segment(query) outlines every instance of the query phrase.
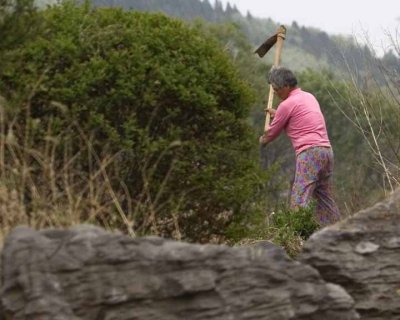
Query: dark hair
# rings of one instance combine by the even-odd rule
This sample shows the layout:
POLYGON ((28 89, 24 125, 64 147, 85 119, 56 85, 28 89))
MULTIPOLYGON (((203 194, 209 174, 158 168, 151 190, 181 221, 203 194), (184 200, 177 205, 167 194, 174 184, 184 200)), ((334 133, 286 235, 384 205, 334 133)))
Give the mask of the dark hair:
POLYGON ((288 86, 292 88, 297 86, 298 83, 296 78, 292 71, 284 67, 280 66, 278 67, 274 66, 270 71, 268 77, 268 82, 274 87, 278 89, 288 86))

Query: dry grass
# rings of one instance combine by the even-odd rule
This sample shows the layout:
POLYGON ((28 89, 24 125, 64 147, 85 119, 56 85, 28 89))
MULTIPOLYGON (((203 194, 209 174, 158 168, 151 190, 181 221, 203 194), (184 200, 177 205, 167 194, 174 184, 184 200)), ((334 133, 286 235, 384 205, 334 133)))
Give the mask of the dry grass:
MULTIPOLYGON (((342 76, 345 80, 346 92, 336 92, 347 102, 343 105, 336 104, 340 110, 359 131, 362 135, 374 163, 371 164, 381 176, 381 180, 380 184, 385 194, 391 192, 400 186, 400 142, 399 138, 400 126, 400 91, 399 82, 400 76, 399 71, 387 67, 384 60, 373 59, 368 54, 363 61, 358 61, 364 65, 365 74, 360 74, 350 61, 347 61, 347 73, 342 76)), ((400 51, 398 34, 389 36, 392 42, 391 48, 396 56, 400 58, 400 51)), ((372 45, 369 49, 373 52, 372 45)))
POLYGON ((127 234, 134 236, 133 226, 134 212, 131 204, 122 208, 121 199, 130 204, 132 202, 126 189, 122 183, 119 189, 115 191, 115 186, 111 182, 109 168, 114 164, 116 155, 105 155, 101 157, 94 151, 90 138, 86 137, 76 124, 72 124, 60 134, 54 135, 50 124, 44 138, 39 141, 33 141, 32 127, 39 124, 32 123, 27 111, 24 121, 11 118, 6 111, 4 99, 0 99, 0 196, 0 230, 2 239, 15 226, 23 224, 39 229, 46 227, 65 227, 82 223, 97 223, 108 229, 112 229, 117 225, 124 228, 127 234), (68 134, 71 130, 75 130, 80 133, 79 148, 73 147, 68 134), (86 159, 87 164, 82 164, 82 159, 86 159), (83 165, 89 170, 81 170, 83 165))
MULTIPOLYGON (((147 234, 171 237, 178 240, 186 238, 181 224, 191 219, 190 213, 182 214, 181 206, 185 200, 185 194, 178 196, 166 188, 175 164, 172 160, 163 181, 157 180, 159 186, 156 191, 151 187, 157 177, 155 172, 159 163, 163 161, 168 149, 160 153, 155 162, 153 154, 143 158, 139 167, 135 169, 135 175, 142 188, 133 195, 123 178, 119 178, 122 154, 109 151, 107 144, 102 145, 101 155, 94 148, 95 139, 84 132, 77 123, 72 123, 61 132, 53 130, 53 125, 51 119, 47 124, 45 131, 35 136, 35 130, 42 124, 31 119, 29 102, 25 107, 26 111, 24 116, 14 117, 7 110, 5 101, 1 98, 0 103, 0 220, 0 243, 11 229, 18 225, 24 224, 36 229, 66 227, 85 223, 98 225, 110 231, 117 229, 132 237, 147 234)), ((221 236, 209 234, 206 242, 220 243, 225 240, 221 236)), ((175 148, 177 143, 173 143, 167 148, 175 148)), ((66 108, 57 103, 57 107, 61 109, 66 108)))

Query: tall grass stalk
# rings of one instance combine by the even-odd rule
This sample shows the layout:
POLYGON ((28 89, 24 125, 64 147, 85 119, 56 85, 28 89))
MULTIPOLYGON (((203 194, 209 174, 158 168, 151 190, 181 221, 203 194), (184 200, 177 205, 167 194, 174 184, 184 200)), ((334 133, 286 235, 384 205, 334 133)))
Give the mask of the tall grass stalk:
MULTIPOLYGON (((363 62, 367 71, 361 75, 358 70, 343 56, 347 64, 347 73, 343 77, 346 89, 345 92, 334 92, 341 96, 345 102, 344 106, 337 103, 335 104, 340 110, 361 133, 372 158, 377 165, 382 176, 382 181, 381 185, 385 193, 390 192, 400 186, 400 141, 399 137, 400 127, 400 95, 399 80, 400 76, 399 71, 388 67, 385 63, 385 59, 381 59, 373 58, 369 55, 365 55, 363 62)), ((393 47, 396 51, 397 58, 400 58, 400 53, 397 38, 392 37, 393 47)))
MULTIPOLYGON (((43 138, 33 137, 33 129, 41 123, 33 123, 28 110, 25 115, 29 119, 16 119, 6 112, 5 101, 1 99, 0 110, 0 162, 1 168, 0 191, 0 225, 2 238, 14 227, 21 224, 28 225, 38 229, 46 227, 65 227, 77 224, 88 223, 98 224, 109 230, 119 229, 132 236, 149 233, 160 235, 165 223, 171 224, 177 238, 182 238, 177 214, 172 214, 169 218, 159 217, 158 213, 166 204, 164 194, 170 174, 165 175, 156 194, 150 192, 149 188, 157 165, 166 154, 160 154, 156 163, 151 163, 149 159, 145 159, 138 178, 142 179, 143 189, 139 195, 133 196, 125 182, 118 175, 119 160, 120 154, 108 152, 106 143, 101 155, 96 152, 93 146, 93 138, 85 133, 75 121, 56 135, 52 128, 52 120, 49 121, 43 138), (71 139, 71 132, 78 132, 78 138, 71 139)), ((173 172, 174 162, 170 163, 169 173, 173 172)), ((179 213, 179 201, 174 211, 179 213)))

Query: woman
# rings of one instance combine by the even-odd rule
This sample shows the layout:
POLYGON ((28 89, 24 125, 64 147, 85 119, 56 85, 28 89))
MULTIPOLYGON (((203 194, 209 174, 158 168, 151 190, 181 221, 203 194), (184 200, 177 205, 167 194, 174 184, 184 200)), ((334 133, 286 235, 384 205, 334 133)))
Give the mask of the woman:
POLYGON ((317 202, 316 214, 320 224, 325 225, 336 222, 341 217, 338 208, 333 198, 332 189, 333 159, 333 154, 326 127, 324 118, 317 100, 312 94, 304 91, 297 87, 297 79, 290 69, 282 67, 275 67, 270 71, 268 80, 276 94, 282 101, 276 109, 267 109, 273 119, 269 128, 260 138, 260 144, 266 145, 275 139, 284 130, 290 139, 296 154, 296 171, 291 193, 290 206, 294 209, 300 207, 307 207, 314 197, 317 202))

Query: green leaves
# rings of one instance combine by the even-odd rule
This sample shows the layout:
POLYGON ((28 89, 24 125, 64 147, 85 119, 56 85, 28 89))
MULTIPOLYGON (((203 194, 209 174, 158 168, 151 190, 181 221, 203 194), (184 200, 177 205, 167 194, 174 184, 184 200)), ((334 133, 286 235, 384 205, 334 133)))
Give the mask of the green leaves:
POLYGON ((315 213, 315 208, 316 206, 315 203, 305 208, 300 208, 297 210, 292 210, 286 209, 280 210, 272 216, 272 220, 275 227, 279 230, 281 235, 284 234, 291 234, 299 236, 304 240, 307 240, 314 232, 320 228, 320 226, 316 218, 315 213))
MULTIPOLYGON (((213 37, 183 23, 160 14, 149 14, 110 9, 93 9, 87 6, 76 6, 69 2, 38 13, 42 22, 36 36, 26 41, 23 46, 6 50, 5 68, 0 70, 0 88, 11 99, 23 97, 30 107, 28 116, 39 120, 43 128, 57 122, 55 136, 73 124, 81 129, 68 131, 68 140, 77 142, 71 153, 79 152, 82 137, 90 137, 90 148, 99 156, 114 160, 109 172, 115 190, 123 189, 123 206, 131 210, 131 218, 140 234, 162 229, 170 236, 177 224, 165 227, 162 223, 174 216, 184 237, 191 240, 207 239, 213 234, 222 232, 227 220, 222 224, 216 222, 217 216, 224 211, 239 214, 256 196, 254 189, 264 182, 253 177, 260 174, 257 161, 256 141, 247 122, 251 96, 249 88, 244 84, 232 62, 213 37), (52 107, 54 101, 66 107, 63 112, 52 107)), ((94 166, 95 157, 79 153, 82 173, 94 166)), ((17 116, 24 121, 27 114, 18 103, 17 116)), ((43 139, 45 130, 35 130, 36 140, 43 139)), ((59 144, 57 151, 60 159, 64 156, 63 145, 59 144)))

